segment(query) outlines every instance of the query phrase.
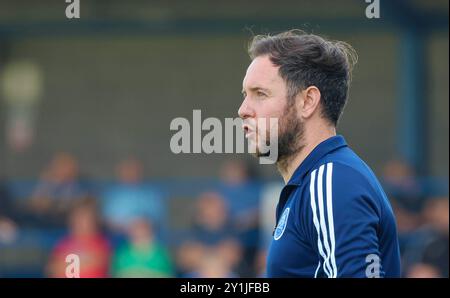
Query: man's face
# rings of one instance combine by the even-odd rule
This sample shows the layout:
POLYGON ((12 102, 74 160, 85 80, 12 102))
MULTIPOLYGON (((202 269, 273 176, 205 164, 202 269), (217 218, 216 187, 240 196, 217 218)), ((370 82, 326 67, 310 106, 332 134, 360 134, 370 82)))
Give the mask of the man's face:
POLYGON ((244 99, 238 111, 239 116, 244 120, 243 128, 249 141, 256 145, 256 152, 257 156, 261 156, 261 144, 270 137, 270 127, 269 118, 278 118, 278 159, 297 151, 297 143, 301 137, 303 127, 298 117, 294 100, 288 102, 286 84, 279 74, 277 66, 273 65, 268 56, 261 56, 255 58, 248 68, 243 83, 243 92, 244 99), (257 124, 261 119, 265 119, 266 126, 266 130, 259 129, 257 124))

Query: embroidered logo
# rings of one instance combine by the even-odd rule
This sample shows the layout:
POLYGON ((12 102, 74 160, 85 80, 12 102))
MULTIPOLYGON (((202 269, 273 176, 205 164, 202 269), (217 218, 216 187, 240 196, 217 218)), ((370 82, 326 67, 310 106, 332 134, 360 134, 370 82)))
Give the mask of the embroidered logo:
POLYGON ((283 213, 280 219, 274 233, 274 240, 279 240, 282 236, 284 232, 286 227, 289 214, 290 208, 286 208, 283 213))

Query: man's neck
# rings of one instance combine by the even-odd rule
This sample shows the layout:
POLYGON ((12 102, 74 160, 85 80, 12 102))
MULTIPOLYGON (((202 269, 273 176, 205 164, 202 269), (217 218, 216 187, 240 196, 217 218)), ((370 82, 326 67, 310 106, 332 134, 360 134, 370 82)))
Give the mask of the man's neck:
POLYGON ((305 133, 304 143, 302 149, 292 156, 288 158, 287 162, 284 167, 278 167, 278 169, 283 178, 286 185, 290 179, 295 171, 312 151, 321 143, 326 140, 336 135, 336 129, 333 127, 327 127, 314 132, 309 134, 305 133))

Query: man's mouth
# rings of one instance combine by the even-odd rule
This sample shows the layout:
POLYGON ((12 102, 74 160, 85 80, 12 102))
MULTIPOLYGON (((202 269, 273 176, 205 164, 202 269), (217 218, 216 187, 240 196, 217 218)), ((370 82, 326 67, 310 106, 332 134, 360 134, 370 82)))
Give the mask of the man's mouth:
POLYGON ((253 134, 253 130, 248 126, 250 125, 244 124, 243 127, 243 129, 245 133, 245 137, 248 138, 249 138, 249 136, 253 134))

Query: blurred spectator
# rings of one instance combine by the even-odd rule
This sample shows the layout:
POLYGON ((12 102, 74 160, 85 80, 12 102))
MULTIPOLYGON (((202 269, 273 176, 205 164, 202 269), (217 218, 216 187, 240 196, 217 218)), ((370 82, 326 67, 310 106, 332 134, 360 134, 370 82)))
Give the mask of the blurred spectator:
POLYGON ((442 235, 447 235, 448 237, 449 231, 449 201, 448 197, 434 197, 428 199, 425 206, 423 213, 425 223, 431 228, 442 235))
POLYGON ((440 274, 438 269, 433 266, 429 264, 421 263, 417 263, 411 267, 406 276, 408 278, 438 278, 442 277, 440 274))
POLYGON ((400 159, 393 159, 385 164, 383 168, 382 180, 385 190, 389 195, 389 197, 393 196, 402 201, 403 204, 411 210, 420 211, 423 197, 423 189, 415 172, 409 164, 400 159))
POLYGON ((262 278, 266 276, 266 264, 267 254, 267 250, 266 248, 264 249, 260 249, 257 253, 255 259, 254 265, 255 269, 254 269, 256 278, 257 277, 262 278))
POLYGON ((445 277, 449 277, 448 267, 449 261, 449 201, 448 197, 438 197, 429 199, 426 204, 424 210, 424 215, 425 223, 430 230, 431 236, 423 251, 422 261, 435 267, 438 271, 440 276, 445 277))
POLYGON ((220 179, 221 179, 220 192, 226 201, 229 208, 229 212, 232 222, 236 229, 242 233, 254 232, 257 236, 258 220, 258 216, 259 212, 258 208, 259 198, 259 194, 257 186, 254 182, 250 180, 249 174, 249 170, 244 162, 237 160, 229 160, 222 165, 220 179))
POLYGON ((179 275, 184 276, 190 272, 193 272, 199 268, 200 264, 200 260, 207 250, 202 244, 192 241, 187 241, 180 246, 177 251, 177 256, 176 256, 179 275))
POLYGON ((414 171, 410 165, 401 159, 393 159, 385 163, 383 170, 383 177, 386 182, 398 185, 399 187, 403 186, 404 189, 409 190, 414 190, 416 186, 416 182, 415 175, 414 171))
POLYGON ((398 233, 401 235, 406 235, 413 232, 418 228, 421 223, 420 212, 409 206, 404 202, 408 200, 403 198, 399 199, 396 197, 391 196, 390 201, 396 217, 397 223, 398 233))
POLYGON ((411 208, 407 203, 407 199, 397 199, 397 197, 390 196, 390 201, 396 218, 400 249, 402 270, 403 272, 407 271, 409 266, 417 261, 420 257, 418 247, 422 246, 422 235, 417 234, 417 229, 419 228, 421 223, 420 214, 415 208, 411 208))
POLYGON ((229 220, 228 211, 226 203, 221 195, 215 192, 206 192, 200 196, 196 202, 196 212, 194 220, 193 233, 193 237, 194 241, 201 243, 207 246, 214 246, 227 239, 235 237, 229 220))
POLYGON ((414 216, 414 225, 405 225, 409 229, 402 228, 402 215, 396 217, 399 222, 399 234, 401 249, 403 271, 405 276, 421 276, 430 275, 430 277, 438 276, 443 277, 448 277, 449 245, 449 205, 447 197, 440 197, 436 198, 430 198, 425 201, 424 208, 419 216, 414 216))
POLYGON ((134 158, 130 158, 119 163, 116 169, 117 183, 106 191, 103 196, 102 203, 102 213, 109 228, 114 231, 126 233, 126 230, 131 221, 137 217, 143 217, 157 225, 154 228, 160 227, 165 217, 165 210, 161 195, 153 188, 143 183, 143 171, 141 162, 134 158))
POLYGON ((112 265, 112 275, 115 277, 167 277, 174 276, 171 259, 169 254, 165 247, 155 239, 151 224, 145 219, 141 218, 133 221, 130 225, 128 233, 129 235, 129 241, 115 252, 112 265))
POLYGON ((197 270, 189 273, 183 277, 190 278, 235 278, 239 277, 236 273, 232 271, 230 263, 219 253, 213 251, 209 251, 204 254, 200 260, 199 265, 197 270))
POLYGON ((194 276, 207 274, 210 263, 213 268, 216 263, 205 260, 205 256, 213 255, 220 259, 220 262, 224 262, 224 269, 229 268, 226 272, 231 274, 234 270, 238 270, 242 259, 242 246, 236 237, 230 225, 226 203, 222 197, 217 192, 206 192, 199 197, 196 203, 196 211, 192 233, 190 240, 181 245, 178 251, 178 263, 182 275, 187 276, 194 276))
POLYGON ((234 159, 225 162, 221 167, 220 180, 220 185, 219 190, 226 201, 229 208, 230 219, 239 239, 245 248, 244 264, 242 264, 242 268, 246 271, 245 275, 251 275, 253 261, 260 240, 259 238, 260 234, 259 215, 260 191, 259 186, 250 176, 250 170, 246 163, 240 160, 234 159))
POLYGON ((57 243, 51 254, 47 270, 50 277, 65 277, 65 272, 67 264, 65 260, 67 255, 72 254, 78 255, 80 259, 80 277, 108 277, 111 250, 110 245, 107 239, 102 233, 98 224, 95 201, 91 199, 84 199, 76 203, 70 214, 69 219, 69 234, 57 243))
POLYGON ((402 271, 405 277, 413 265, 420 261, 424 243, 428 237, 428 232, 420 230, 418 230, 422 224, 421 219, 421 210, 423 203, 422 188, 416 175, 412 167, 402 159, 392 159, 385 164, 383 168, 382 179, 383 186, 389 198, 396 217, 398 230, 401 257, 402 271))
POLYGON ((8 244, 14 242, 17 236, 18 230, 18 228, 16 224, 10 219, 6 217, 0 217, 0 244, 8 244))
POLYGON ((30 206, 31 210, 37 217, 37 224, 56 226, 62 225, 69 210, 76 200, 86 197, 88 194, 87 188, 81 183, 79 176, 78 162, 73 156, 67 153, 57 153, 49 165, 43 172, 41 176, 41 181, 39 181, 32 195, 30 206))

